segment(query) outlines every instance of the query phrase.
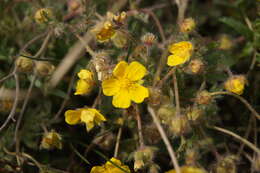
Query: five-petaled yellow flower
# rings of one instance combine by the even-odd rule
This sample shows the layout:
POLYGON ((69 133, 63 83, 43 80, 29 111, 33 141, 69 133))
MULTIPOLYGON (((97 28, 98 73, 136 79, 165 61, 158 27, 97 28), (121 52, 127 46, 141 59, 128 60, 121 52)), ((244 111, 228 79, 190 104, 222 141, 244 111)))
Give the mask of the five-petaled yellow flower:
MULTIPOLYGON (((206 173, 203 169, 189 166, 182 166, 181 169, 181 173, 206 173)), ((176 173, 176 171, 174 170, 170 170, 170 171, 165 172, 167 173, 176 173)))
POLYGON ((242 75, 236 75, 232 77, 227 80, 224 84, 225 89, 236 94, 241 95, 243 92, 246 82, 246 78, 242 75))
POLYGON ((123 173, 127 172, 131 173, 129 167, 127 166, 122 164, 121 161, 114 158, 111 158, 109 162, 108 160, 104 165, 100 166, 95 166, 92 168, 90 173, 123 173), (117 165, 118 167, 114 166, 117 165), (121 168, 118 168, 119 167, 121 168))
POLYGON ((171 54, 172 55, 168 56, 167 64, 170 66, 176 66, 182 64, 183 64, 189 60, 191 56, 193 48, 193 46, 191 42, 186 41, 182 41, 182 42, 175 43, 170 45, 168 49, 171 54))
POLYGON ((145 98, 149 97, 149 93, 148 89, 140 84, 141 79, 144 77, 147 72, 146 68, 141 64, 140 63, 135 61, 130 63, 130 65, 129 65, 124 61, 120 61, 116 66, 113 71, 113 74, 111 78, 107 79, 102 82, 102 86, 104 95, 109 96, 113 96, 112 104, 117 108, 127 108, 131 105, 131 101, 136 102, 134 103, 139 103, 143 102, 145 98))
POLYGON ((79 79, 80 78, 77 82, 75 95, 82 95, 90 93, 91 89, 92 90, 95 83, 94 80, 93 73, 85 69, 81 70, 78 74, 79 79))
POLYGON ((67 124, 73 125, 81 123, 85 123, 87 131, 90 131, 95 125, 99 125, 104 121, 106 121, 106 118, 97 110, 93 108, 79 108, 81 109, 73 110, 67 110, 65 113, 65 120, 67 124))

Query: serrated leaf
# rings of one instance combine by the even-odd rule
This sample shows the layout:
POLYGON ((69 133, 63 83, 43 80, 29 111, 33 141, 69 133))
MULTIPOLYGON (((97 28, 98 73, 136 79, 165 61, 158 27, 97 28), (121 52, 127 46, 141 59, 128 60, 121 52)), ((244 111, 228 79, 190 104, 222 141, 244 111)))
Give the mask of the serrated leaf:
POLYGON ((219 21, 227 25, 232 28, 240 34, 246 37, 247 39, 252 40, 253 36, 253 32, 244 24, 237 20, 233 18, 224 17, 219 20, 219 21))

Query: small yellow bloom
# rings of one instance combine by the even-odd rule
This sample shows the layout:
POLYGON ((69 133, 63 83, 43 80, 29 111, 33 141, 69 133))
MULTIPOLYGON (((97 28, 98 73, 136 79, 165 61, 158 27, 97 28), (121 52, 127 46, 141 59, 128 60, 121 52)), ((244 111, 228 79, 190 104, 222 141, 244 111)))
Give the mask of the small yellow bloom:
POLYGON ((92 168, 90 173, 124 173, 124 172, 123 170, 124 170, 130 173, 131 173, 129 167, 125 165, 122 164, 121 161, 114 158, 111 158, 109 162, 108 160, 104 165, 100 166, 95 166, 92 168), (123 169, 122 170, 115 166, 116 165, 123 169))
POLYGON ((240 95, 242 94, 245 86, 246 80, 246 78, 242 75, 237 75, 235 76, 234 76, 228 79, 224 84, 224 86, 226 90, 234 93, 240 95))
POLYGON ((111 38, 115 36, 116 32, 114 28, 114 27, 110 21, 107 21, 99 23, 90 31, 95 34, 96 38, 99 42, 105 42, 110 40, 111 38))
MULTIPOLYGON (((203 169, 189 166, 185 166, 181 167, 181 173, 206 173, 203 169)), ((164 173, 176 173, 176 171, 175 170, 171 170, 166 172, 164 173)))
POLYGON ((87 131, 90 131, 95 125, 99 125, 104 121, 106 121, 106 118, 97 110, 93 108, 80 108, 82 109, 73 110, 69 110, 65 112, 65 120, 68 124, 73 125, 81 123, 85 123, 87 131))
POLYGON ((52 17, 53 19, 53 14, 51 10, 51 9, 46 8, 42 8, 42 9, 37 10, 34 17, 35 21, 40 24, 48 22, 52 17))
POLYGON ((84 95, 90 93, 93 88, 95 82, 94 81, 93 73, 85 69, 81 70, 78 74, 79 79, 80 78, 77 82, 75 95, 84 95))
POLYGON ((62 144, 61 139, 62 139, 60 135, 61 134, 59 134, 53 130, 52 131, 45 134, 42 139, 41 144, 41 148, 48 149, 53 149, 55 148, 62 149, 62 144))
POLYGON ((182 64, 183 64, 190 59, 193 48, 193 46, 191 42, 186 41, 182 41, 182 42, 175 43, 170 45, 168 49, 169 51, 172 55, 168 56, 167 64, 170 66, 176 66, 182 64))
POLYGON ((111 78, 107 79, 102 82, 102 86, 104 95, 109 96, 113 96, 113 99, 112 104, 117 108, 127 108, 131 105, 131 101, 136 102, 134 103, 139 103, 143 102, 145 98, 149 97, 149 92, 147 88, 141 85, 139 82, 145 75, 147 72, 146 68, 138 62, 134 61, 129 65, 124 61, 120 61, 116 66, 113 71, 113 75, 111 78))

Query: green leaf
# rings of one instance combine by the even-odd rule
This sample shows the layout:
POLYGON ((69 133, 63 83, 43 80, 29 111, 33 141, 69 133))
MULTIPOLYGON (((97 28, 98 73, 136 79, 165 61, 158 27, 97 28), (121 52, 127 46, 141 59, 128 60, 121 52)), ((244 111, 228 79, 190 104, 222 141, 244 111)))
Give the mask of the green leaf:
POLYGON ((219 20, 219 21, 227 25, 232 28, 240 34, 246 37, 247 39, 252 40, 253 36, 253 32, 244 24, 237 20, 233 18, 224 17, 219 20))

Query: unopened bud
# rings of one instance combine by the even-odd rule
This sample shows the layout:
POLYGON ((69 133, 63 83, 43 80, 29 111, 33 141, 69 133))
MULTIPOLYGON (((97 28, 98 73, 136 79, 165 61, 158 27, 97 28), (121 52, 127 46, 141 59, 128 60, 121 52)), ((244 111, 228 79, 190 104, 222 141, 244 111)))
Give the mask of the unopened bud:
POLYGON ((154 34, 150 33, 147 33, 141 37, 141 41, 147 46, 152 46, 156 41, 156 36, 154 34))
POLYGON ((147 173, 159 173, 160 171, 160 167, 158 165, 154 164, 152 164, 149 169, 149 172, 147 173))
POLYGON ((203 72, 204 68, 204 63, 199 59, 193 59, 195 60, 191 60, 187 68, 188 68, 188 73, 195 74, 201 74, 203 72))
POLYGON ((51 9, 47 8, 44 8, 37 10, 34 17, 35 21, 40 24, 49 22, 53 17, 53 14, 51 9))
POLYGON ((33 70, 34 64, 33 60, 22 56, 20 56, 15 62, 17 70, 20 72, 29 73, 27 72, 32 72, 33 70))
POLYGON ((107 78, 108 78, 112 71, 111 72, 110 63, 110 58, 107 52, 103 51, 96 53, 94 57, 93 58, 92 62, 96 70, 99 82, 100 81, 101 81, 107 78))
POLYGON ((180 31, 184 33, 189 33, 195 29, 196 25, 195 21, 193 20, 195 19, 190 18, 186 18, 186 20, 185 18, 183 22, 182 22, 180 27, 180 31))
POLYGON ((58 149, 62 149, 62 141, 61 143, 62 138, 61 138, 60 134, 59 134, 53 130, 52 131, 45 134, 44 135, 41 142, 41 146, 39 147, 50 150, 51 149, 57 148, 58 149))
POLYGON ((174 116, 175 116, 176 110, 174 106, 172 105, 171 105, 165 104, 167 105, 162 105, 158 110, 157 114, 159 119, 160 119, 161 123, 165 124, 169 124, 167 125, 171 124, 171 121, 174 116))
POLYGON ((134 154, 134 168, 136 172, 138 170, 144 168, 145 165, 152 162, 154 158, 154 153, 155 155, 156 148, 152 147, 145 146, 145 147, 138 149, 134 154))
POLYGON ((246 79, 245 76, 241 75, 237 75, 230 77, 224 84, 224 86, 226 90, 239 95, 243 94, 244 88, 246 83, 246 79))
POLYGON ((215 167, 216 171, 214 172, 219 173, 236 173, 237 171, 236 161, 239 160, 235 157, 237 156, 231 155, 227 155, 229 156, 225 156, 223 159, 219 160, 217 164, 216 165, 216 169, 215 167))
POLYGON ((212 99, 212 97, 210 93, 208 91, 204 90, 199 92, 198 91, 196 98, 195 97, 195 102, 199 104, 207 104, 211 103, 212 99))
POLYGON ((233 47, 233 43, 231 39, 226 35, 221 35, 219 41, 219 49, 224 50, 228 50, 232 48, 233 47))
POLYGON ((182 115, 178 115, 174 117, 173 116, 171 123, 170 130, 175 136, 179 136, 183 135, 189 131, 189 125, 187 117, 182 115))
POLYGON ((194 122, 198 120, 202 117, 203 113, 204 112, 200 109, 195 107, 196 108, 190 108, 187 113, 186 116, 187 116, 189 120, 194 122))
POLYGON ((162 93, 160 89, 156 88, 149 88, 149 91, 150 95, 148 99, 149 104, 153 105, 154 106, 160 105, 162 101, 162 93))
POLYGON ((186 165, 195 165, 198 157, 198 153, 193 149, 188 149, 186 152, 185 157, 185 161, 186 165))
POLYGON ((51 75, 55 69, 55 66, 52 64, 48 62, 44 61, 40 61, 36 63, 36 71, 39 76, 43 77, 51 75))

